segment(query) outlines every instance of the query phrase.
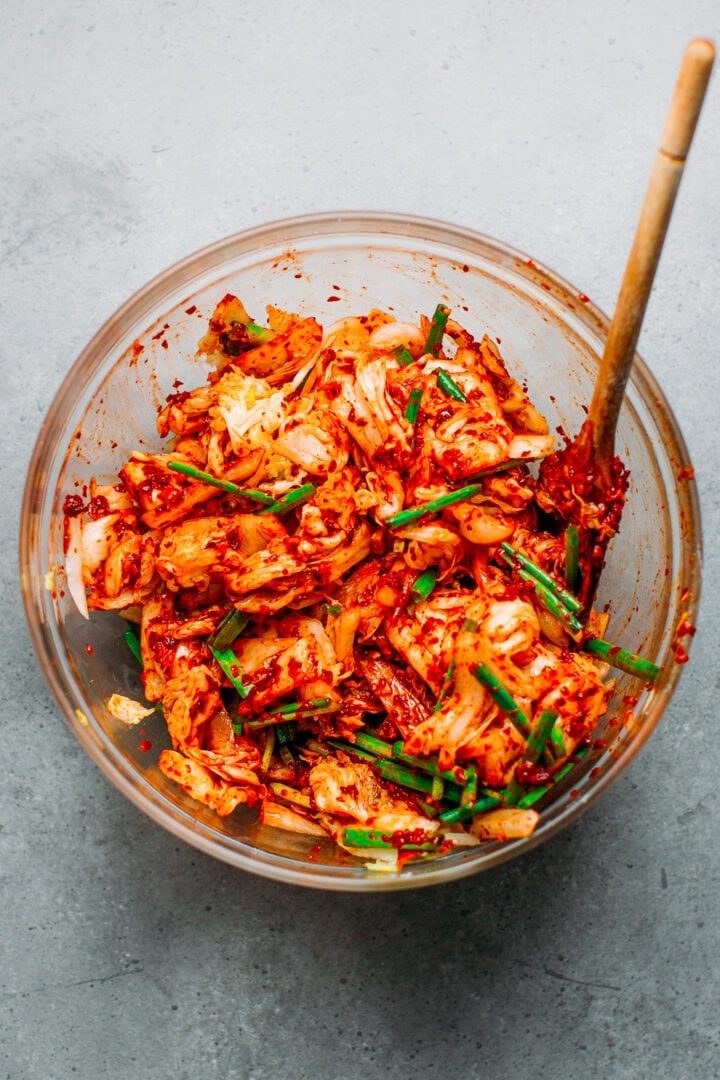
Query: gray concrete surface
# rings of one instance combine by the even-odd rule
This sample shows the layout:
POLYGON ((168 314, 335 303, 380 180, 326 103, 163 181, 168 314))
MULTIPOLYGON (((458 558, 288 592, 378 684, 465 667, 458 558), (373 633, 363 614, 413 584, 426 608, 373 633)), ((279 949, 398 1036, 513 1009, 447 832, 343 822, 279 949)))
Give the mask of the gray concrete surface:
POLYGON ((694 459, 704 512, 706 555, 703 610, 690 665, 660 728, 633 767, 581 821, 519 861, 448 887, 377 897, 314 893, 245 875, 185 848, 131 807, 86 758, 61 718, 34 661, 21 607, 17 568, 17 528, 25 471, 44 414, 70 363, 106 317, 153 274, 209 241, 276 217, 316 210, 381 209, 433 216, 476 228, 534 254, 611 311, 684 44, 690 37, 718 35, 718 0, 606 0, 602 5, 508 1, 264 3, 6 0, 2 18, 0 195, 3 513, 0 519, 3 640, 0 656, 2 747, 0 859, 0 1077, 4 1080, 215 1080, 428 1080, 441 1077, 516 1080, 720 1077, 718 630, 719 439, 718 424, 720 83, 716 72, 672 222, 639 347, 673 405, 694 459))

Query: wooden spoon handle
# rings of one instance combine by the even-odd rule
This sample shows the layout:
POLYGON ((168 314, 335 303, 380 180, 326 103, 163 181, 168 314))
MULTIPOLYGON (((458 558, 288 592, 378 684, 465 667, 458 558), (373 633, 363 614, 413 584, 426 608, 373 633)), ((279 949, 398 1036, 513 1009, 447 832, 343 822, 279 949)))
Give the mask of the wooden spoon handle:
POLYGON ((622 282, 614 315, 610 327, 586 424, 587 431, 592 435, 595 463, 601 470, 613 460, 615 429, 656 269, 685 163, 700 112, 715 56, 714 46, 707 40, 697 39, 690 42, 684 55, 672 101, 622 282))

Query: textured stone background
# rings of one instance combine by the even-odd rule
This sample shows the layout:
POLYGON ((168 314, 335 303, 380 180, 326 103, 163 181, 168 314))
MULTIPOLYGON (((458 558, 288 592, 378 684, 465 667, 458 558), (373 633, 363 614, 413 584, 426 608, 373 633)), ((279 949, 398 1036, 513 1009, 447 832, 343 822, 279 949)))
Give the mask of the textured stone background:
POLYGON ((601 4, 477 0, 266 3, 5 0, 0 39, 0 201, 3 496, 0 573, 5 618, 0 668, 3 749, 0 822, 0 1077, 9 1080, 172 1078, 176 1080, 429 1080, 436 1077, 530 1080, 718 1077, 719 920, 718 801, 718 352, 720 84, 715 76, 684 179, 639 346, 681 421, 694 462, 704 511, 706 554, 704 604, 691 662, 672 706, 639 760, 582 820, 527 857, 479 877, 419 893, 364 897, 310 892, 245 875, 185 848, 128 804, 81 751, 50 696, 32 654, 17 583, 17 529, 25 472, 44 415, 70 364, 103 321, 148 278, 209 241, 276 217, 318 210, 377 209, 432 216, 476 228, 531 253, 611 311, 684 44, 693 36, 717 36, 718 0, 606 0, 601 4))

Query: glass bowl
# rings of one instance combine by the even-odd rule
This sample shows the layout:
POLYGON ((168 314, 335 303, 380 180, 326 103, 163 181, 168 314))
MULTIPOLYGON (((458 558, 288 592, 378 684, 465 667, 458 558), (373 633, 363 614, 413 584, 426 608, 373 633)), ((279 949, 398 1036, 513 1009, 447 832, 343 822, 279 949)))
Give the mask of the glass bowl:
POLYGON ((620 532, 611 545, 598 599, 611 607, 610 639, 661 664, 662 673, 653 686, 643 688, 631 713, 624 698, 638 695, 638 681, 620 673, 610 715, 601 733, 607 745, 586 755, 543 807, 538 827, 530 838, 464 849, 432 861, 410 863, 396 874, 376 873, 329 844, 258 824, 256 812, 241 808, 222 820, 165 778, 156 764, 160 750, 169 744, 160 718, 145 721, 147 741, 109 715, 106 701, 115 692, 142 700, 138 669, 121 639, 124 622, 112 612, 80 616, 68 593, 63 572, 63 498, 96 476, 110 481, 133 448, 161 449, 155 426, 157 411, 179 379, 187 388, 204 383, 208 367, 194 352, 216 302, 227 292, 237 293, 250 312, 261 316, 267 303, 330 323, 343 315, 388 308, 398 319, 413 321, 443 300, 476 337, 486 330, 500 342, 505 361, 555 429, 574 434, 581 425, 608 327, 608 318, 562 278, 521 253, 483 235, 432 220, 386 214, 345 213, 315 215, 281 221, 232 236, 191 255, 147 284, 108 320, 72 366, 44 421, 31 461, 23 504, 20 545, 22 587, 33 643, 45 677, 80 744, 111 781, 151 819, 191 845, 234 866, 284 882, 326 889, 364 891, 410 888, 446 882, 495 866, 534 847, 579 816, 621 773, 651 735, 671 697, 681 672, 677 627, 683 618, 693 623, 700 585, 700 525, 696 491, 683 439, 664 396, 641 359, 637 357, 620 420, 616 450, 631 470, 631 485, 620 532))

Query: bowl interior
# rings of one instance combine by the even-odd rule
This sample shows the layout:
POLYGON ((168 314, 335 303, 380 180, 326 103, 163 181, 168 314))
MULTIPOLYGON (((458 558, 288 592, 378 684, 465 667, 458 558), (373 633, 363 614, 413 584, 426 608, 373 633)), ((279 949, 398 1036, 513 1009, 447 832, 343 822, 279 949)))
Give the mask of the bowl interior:
POLYGON ((278 223, 229 238, 186 259, 146 286, 109 320, 78 359, 58 393, 38 439, 27 482, 21 534, 22 582, 35 649, 55 696, 82 745, 113 782, 155 821, 207 852, 230 863, 280 880, 326 888, 364 890, 411 887, 445 881, 486 868, 537 844, 573 818, 621 771, 654 729, 679 677, 674 634, 683 612, 693 621, 699 588, 699 514, 687 454, 668 404, 638 357, 620 419, 616 449, 631 471, 631 486, 620 532, 612 543, 598 601, 611 609, 609 639, 655 660, 664 670, 652 689, 620 674, 609 718, 602 733, 609 746, 578 765, 547 809, 535 834, 527 840, 466 850, 431 862, 411 864, 396 876, 372 873, 335 847, 256 824, 254 813, 240 809, 223 821, 165 779, 155 761, 169 741, 158 718, 130 730, 109 715, 106 702, 113 692, 143 700, 137 666, 121 640, 124 623, 117 615, 94 612, 87 621, 78 614, 64 584, 61 507, 65 495, 81 489, 93 476, 111 481, 132 449, 159 450, 163 445, 154 428, 158 409, 180 381, 187 390, 206 381, 207 364, 194 353, 215 304, 227 292, 238 294, 253 317, 262 320, 266 304, 316 317, 327 326, 341 316, 382 308, 401 320, 415 321, 442 300, 453 309, 453 316, 477 336, 487 332, 498 341, 509 370, 523 381, 553 429, 573 435, 581 425, 607 329, 607 319, 574 288, 524 255, 486 237, 424 219, 352 214, 317 216, 278 223), (627 695, 638 698, 630 716, 627 695))

